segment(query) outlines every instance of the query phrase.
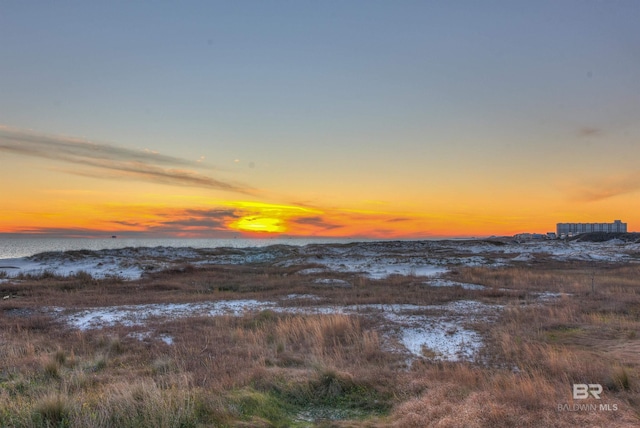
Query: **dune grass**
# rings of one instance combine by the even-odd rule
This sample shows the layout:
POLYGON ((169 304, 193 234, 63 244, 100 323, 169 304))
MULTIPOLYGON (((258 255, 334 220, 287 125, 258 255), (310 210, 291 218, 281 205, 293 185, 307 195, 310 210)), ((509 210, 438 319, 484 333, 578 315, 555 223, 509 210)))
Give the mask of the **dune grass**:
POLYGON ((298 275, 295 268, 219 266, 200 269, 191 266, 129 282, 113 278, 98 280, 81 275, 26 278, 0 284, 0 294, 12 296, 0 302, 0 426, 33 427, 232 427, 237 426, 318 427, 508 427, 638 426, 640 410, 640 267, 635 265, 602 265, 549 262, 528 266, 496 268, 460 268, 449 276, 455 281, 485 285, 485 290, 466 290, 460 287, 428 287, 420 277, 395 276, 385 280, 373 280, 346 274, 332 275, 349 283, 351 287, 318 286, 310 275, 298 275), (405 356, 384 346, 384 333, 369 318, 340 314, 285 314, 267 310, 248 312, 241 316, 197 316, 149 321, 148 329, 173 338, 172 344, 141 335, 136 327, 121 325, 85 331, 71 329, 45 309, 55 306, 71 309, 114 304, 185 302, 242 298, 267 299, 294 293, 316 295, 318 300, 292 299, 289 305, 393 303, 439 304, 465 298, 504 305, 495 323, 472 325, 484 337, 485 346, 475 362, 450 362, 419 359, 408 365, 405 356), (557 405, 578 403, 571 395, 572 383, 598 383, 604 386, 603 399, 585 399, 586 403, 615 405, 617 411, 560 411, 557 405), (542 292, 562 293, 557 298, 539 299, 542 292))

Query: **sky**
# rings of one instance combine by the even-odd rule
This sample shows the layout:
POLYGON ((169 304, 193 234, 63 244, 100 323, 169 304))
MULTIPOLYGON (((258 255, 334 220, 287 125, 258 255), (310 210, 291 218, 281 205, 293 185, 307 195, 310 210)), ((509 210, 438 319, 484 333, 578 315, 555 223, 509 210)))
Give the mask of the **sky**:
POLYGON ((640 1, 247 1, 196 2, 0 1, 0 234, 49 236, 242 237, 299 236, 405 239, 484 236, 554 231, 557 222, 627 222, 630 232, 640 227, 640 1))

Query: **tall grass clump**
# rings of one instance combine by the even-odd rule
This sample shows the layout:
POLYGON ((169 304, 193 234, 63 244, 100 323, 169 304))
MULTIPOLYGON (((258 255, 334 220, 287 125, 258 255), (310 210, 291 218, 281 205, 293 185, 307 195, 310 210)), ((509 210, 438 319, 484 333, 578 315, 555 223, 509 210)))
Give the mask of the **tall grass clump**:
POLYGON ((185 385, 174 389, 162 389, 154 382, 150 380, 138 380, 132 383, 119 382, 110 384, 102 393, 88 397, 89 398, 84 404, 82 410, 74 419, 77 426, 100 427, 123 427, 150 428, 193 427, 197 426, 197 417, 194 404, 195 403, 193 391, 185 385))
POLYGON ((33 412, 33 422, 37 426, 63 428, 71 426, 72 405, 68 397, 59 393, 51 393, 43 398, 34 405, 33 412))

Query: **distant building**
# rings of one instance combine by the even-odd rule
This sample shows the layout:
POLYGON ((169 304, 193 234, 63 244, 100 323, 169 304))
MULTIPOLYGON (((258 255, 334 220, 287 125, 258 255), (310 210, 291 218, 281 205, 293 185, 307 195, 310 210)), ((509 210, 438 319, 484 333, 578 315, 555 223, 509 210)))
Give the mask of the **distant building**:
POLYGON ((599 232, 612 233, 620 232, 625 233, 627 232, 627 223, 622 223, 621 220, 614 220, 614 223, 557 223, 557 236, 562 237, 571 236, 583 233, 599 232))
POLYGON ((546 237, 547 236, 539 233, 520 233, 513 236, 517 240, 528 240, 541 239, 545 239, 546 237))

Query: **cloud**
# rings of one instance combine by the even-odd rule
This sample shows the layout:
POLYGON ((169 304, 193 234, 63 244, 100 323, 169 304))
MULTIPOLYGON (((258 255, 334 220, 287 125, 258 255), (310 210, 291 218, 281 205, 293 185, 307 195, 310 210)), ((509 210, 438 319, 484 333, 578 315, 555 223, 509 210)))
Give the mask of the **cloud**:
POLYGON ((584 202, 595 202, 621 195, 632 193, 640 190, 640 171, 619 176, 601 179, 572 185, 567 191, 572 199, 584 202))
POLYGON ((322 217, 316 216, 314 217, 306 217, 291 219, 290 222, 295 224, 302 225, 312 226, 327 230, 335 229, 345 227, 337 224, 330 223, 325 220, 322 217))
POLYGON ((111 221, 111 223, 120 225, 128 227, 138 227, 140 224, 137 222, 132 221, 114 220, 115 221, 111 221))
POLYGON ((46 135, 0 126, 0 151, 26 156, 41 158, 73 164, 81 169, 65 169, 64 172, 87 177, 113 179, 130 179, 177 186, 203 188, 233 192, 248 195, 255 195, 256 191, 247 186, 215 178, 189 168, 203 168, 203 163, 160 154, 147 150, 136 150, 71 138, 46 135))
POLYGON ((387 219, 386 222, 394 223, 399 222, 405 222, 410 221, 413 219, 406 217, 397 217, 395 218, 387 219))
POLYGON ((159 209, 149 208, 146 213, 147 218, 139 221, 131 220, 112 220, 107 223, 134 229, 141 229, 156 232, 192 231, 197 230, 204 231, 227 230, 227 225, 232 221, 238 219, 242 215, 234 210, 226 209, 159 209))
POLYGON ((55 237, 62 237, 109 238, 113 235, 123 238, 166 237, 217 238, 232 238, 237 235, 238 231, 229 229, 228 224, 242 216, 233 209, 219 208, 208 208, 174 209, 162 207, 147 207, 144 211, 135 206, 128 207, 124 206, 115 207, 106 205, 101 207, 107 218, 98 220, 93 228, 79 227, 49 227, 27 226, 11 232, 0 232, 0 236, 7 237, 17 237, 25 235, 35 235, 55 237), (129 213, 129 218, 121 219, 116 219, 123 211, 129 213))
POLYGON ((171 220, 160 222, 162 223, 155 228, 177 227, 212 229, 217 230, 226 230, 229 222, 240 217, 241 216, 232 210, 201 210, 191 209, 185 211, 181 217, 171 220))
POLYGON ((184 212, 185 215, 198 217, 217 218, 237 218, 241 216, 236 210, 232 209, 197 209, 193 208, 191 209, 186 209, 184 212))
POLYGON ((71 238, 108 238, 113 235, 108 232, 100 230, 83 228, 46 227, 27 227, 15 232, 4 233, 0 233, 0 236, 8 238, 20 238, 26 235, 33 235, 50 237, 71 238))
POLYGON ((581 137, 597 137, 602 135, 603 134, 603 130, 599 128, 591 127, 583 127, 578 130, 578 136, 581 137))

